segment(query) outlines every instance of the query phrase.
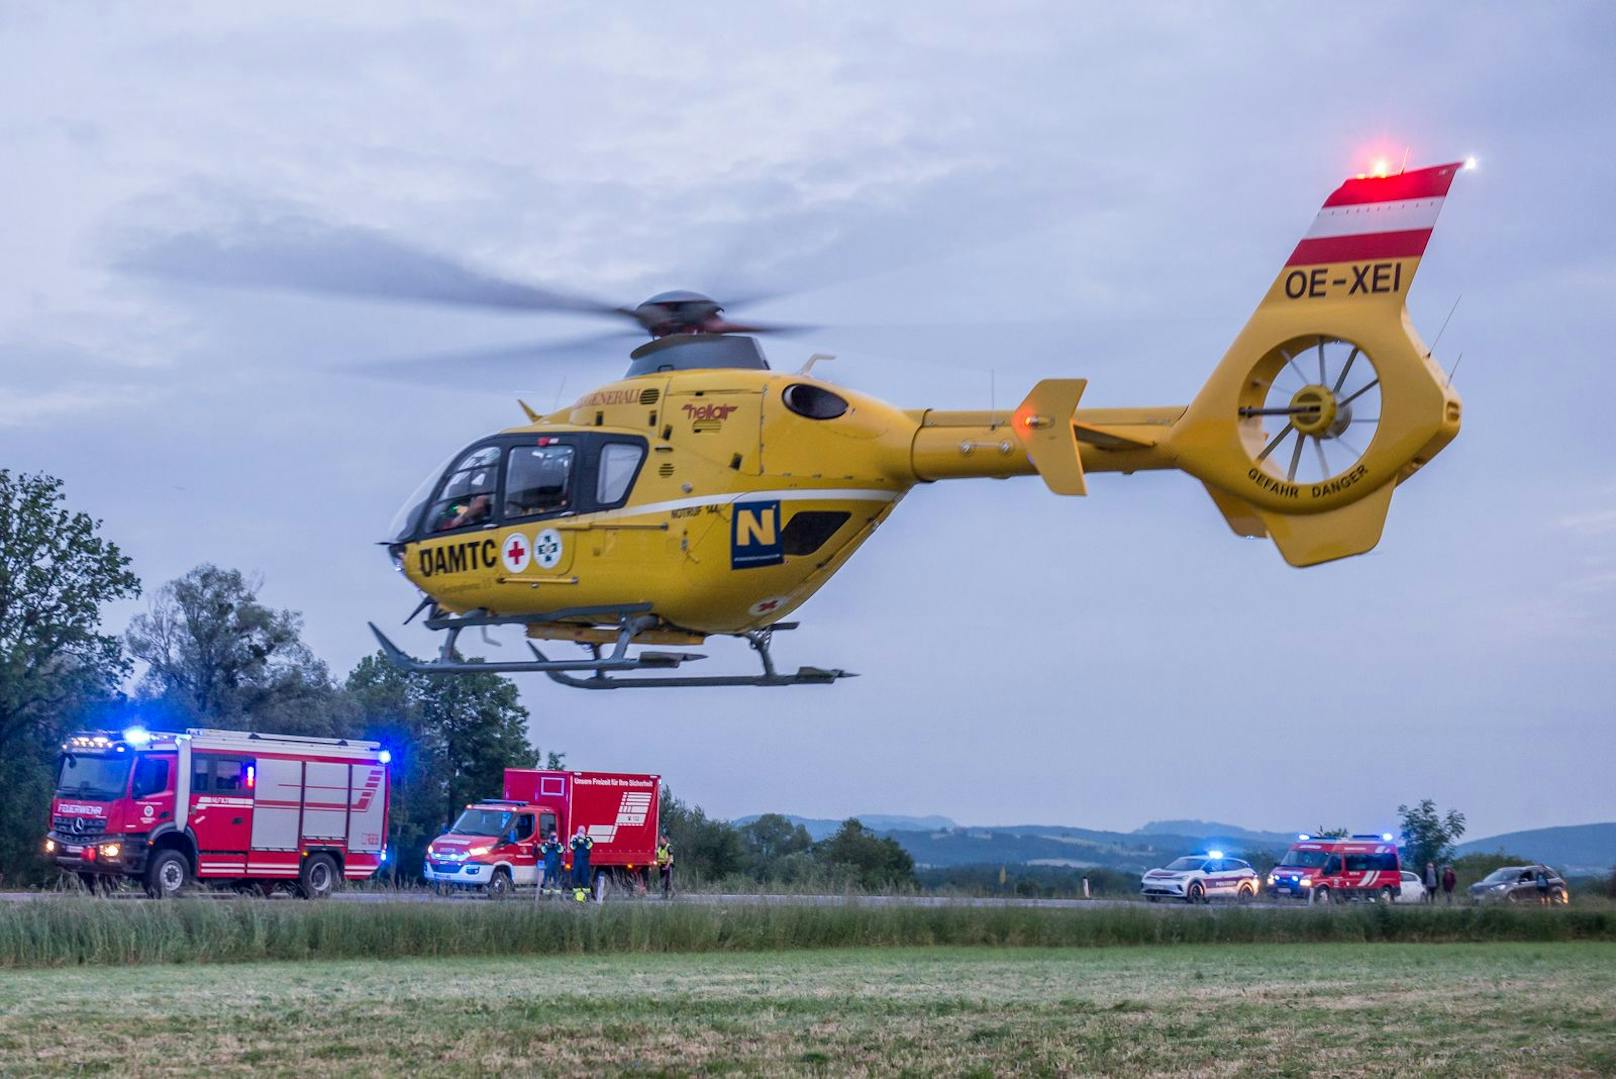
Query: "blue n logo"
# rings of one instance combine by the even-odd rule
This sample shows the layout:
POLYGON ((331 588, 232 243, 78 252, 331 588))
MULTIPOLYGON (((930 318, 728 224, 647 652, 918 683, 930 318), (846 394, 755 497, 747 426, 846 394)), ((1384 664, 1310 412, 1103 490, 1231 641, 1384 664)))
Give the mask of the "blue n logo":
POLYGON ((738 502, 733 504, 731 558, 732 569, 749 569, 782 564, 784 559, 780 536, 780 501, 738 502))

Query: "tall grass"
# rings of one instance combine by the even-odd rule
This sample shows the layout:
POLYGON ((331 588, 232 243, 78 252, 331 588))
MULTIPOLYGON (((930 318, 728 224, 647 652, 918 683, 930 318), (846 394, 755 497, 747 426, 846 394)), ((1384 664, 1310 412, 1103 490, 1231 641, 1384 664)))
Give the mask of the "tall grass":
POLYGON ((958 907, 735 905, 632 903, 579 907, 530 903, 311 903, 252 900, 133 902, 67 898, 4 905, 0 910, 0 967, 371 958, 499 956, 620 952, 698 952, 931 945, 1080 947, 1179 943, 1554 940, 1616 940, 1616 914, 1606 910, 1479 908, 1397 909, 1379 906, 1324 910, 1102 908, 1090 910, 958 907))

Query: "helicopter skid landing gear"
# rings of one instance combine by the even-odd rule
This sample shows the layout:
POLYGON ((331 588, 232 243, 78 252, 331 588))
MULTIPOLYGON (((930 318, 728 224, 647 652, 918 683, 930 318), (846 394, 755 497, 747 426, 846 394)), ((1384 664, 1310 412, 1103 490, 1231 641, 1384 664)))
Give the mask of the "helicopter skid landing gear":
POLYGON ((396 646, 373 623, 369 624, 388 661, 411 673, 441 674, 502 673, 543 673, 560 684, 584 689, 821 685, 857 675, 838 669, 802 667, 792 674, 780 674, 774 666, 770 648, 774 631, 796 628, 792 622, 740 634, 759 655, 763 671, 758 675, 741 675, 620 677, 627 672, 676 669, 683 663, 707 658, 701 653, 649 651, 627 654, 635 636, 658 625, 647 604, 620 608, 562 610, 543 618, 495 616, 481 611, 427 618, 428 628, 447 632, 436 660, 420 661, 396 646), (616 639, 607 653, 600 644, 588 643, 589 657, 570 660, 551 659, 529 640, 533 660, 465 662, 454 649, 459 635, 466 628, 506 624, 529 624, 574 620, 582 617, 613 618, 617 624, 616 639))

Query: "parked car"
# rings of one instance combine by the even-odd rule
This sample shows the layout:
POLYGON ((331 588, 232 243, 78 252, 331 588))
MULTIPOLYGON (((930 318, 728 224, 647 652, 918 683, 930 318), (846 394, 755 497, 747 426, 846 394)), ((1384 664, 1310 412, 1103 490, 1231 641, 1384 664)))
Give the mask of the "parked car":
POLYGON ((1418 874, 1409 870, 1400 871, 1401 890, 1394 900, 1399 903, 1420 903, 1426 899, 1427 891, 1418 874))
POLYGON ((1256 897, 1260 877, 1246 861, 1225 857, 1218 850, 1207 854, 1178 858, 1165 867, 1146 871, 1141 880, 1141 891, 1151 903, 1166 898, 1192 903, 1204 903, 1216 899, 1232 899, 1243 902, 1256 897))
POLYGON ((1554 903, 1569 904, 1569 890, 1565 880, 1553 868, 1540 864, 1517 866, 1501 867, 1470 887, 1470 896, 1473 902, 1538 902, 1541 895, 1537 883, 1539 870, 1546 874, 1548 886, 1547 896, 1554 903))

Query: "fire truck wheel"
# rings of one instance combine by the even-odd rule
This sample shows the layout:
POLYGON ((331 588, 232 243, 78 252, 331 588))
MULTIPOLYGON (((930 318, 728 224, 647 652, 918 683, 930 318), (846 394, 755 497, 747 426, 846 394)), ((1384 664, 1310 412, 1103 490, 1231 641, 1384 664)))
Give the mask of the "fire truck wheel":
POLYGON ((334 860, 328 854, 317 854, 305 859, 298 882, 299 895, 310 900, 327 898, 337 889, 340 879, 334 860))
POLYGON ((160 851, 149 861, 145 877, 145 889, 150 897, 160 899, 172 898, 180 894, 188 882, 190 873, 188 860, 180 851, 170 849, 160 851))
POLYGON ((1198 904, 1206 902, 1205 890, 1202 884, 1198 881, 1193 881, 1189 886, 1186 893, 1186 902, 1192 904, 1198 904))
POLYGON ((1323 905, 1329 905, 1335 900, 1329 887, 1321 887, 1315 888, 1311 895, 1311 902, 1323 905))
POLYGON ((487 886, 487 892, 490 897, 496 899, 501 899, 509 897, 515 888, 510 871, 502 866, 495 869, 487 886))
POLYGON ((1394 902, 1397 896, 1396 892, 1393 888, 1388 886, 1381 889, 1379 898, 1386 904, 1390 904, 1394 902))

